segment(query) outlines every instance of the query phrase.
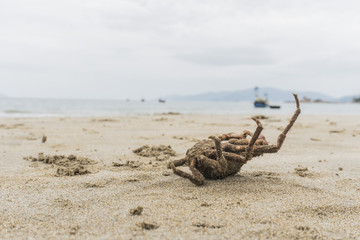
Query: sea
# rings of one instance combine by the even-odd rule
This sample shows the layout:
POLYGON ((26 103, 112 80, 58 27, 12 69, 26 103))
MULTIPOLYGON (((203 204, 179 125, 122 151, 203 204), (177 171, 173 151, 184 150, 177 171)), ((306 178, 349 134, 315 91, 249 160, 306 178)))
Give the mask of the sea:
MULTIPOLYGON (((272 105, 280 105, 281 109, 259 108, 254 108, 253 102, 249 101, 231 102, 218 102, 184 101, 180 102, 174 101, 166 101, 164 104, 154 100, 145 102, 132 100, 98 100, 44 99, 6 98, 0 99, 0 117, 62 117, 101 116, 127 116, 146 115, 165 114, 169 113, 178 114, 219 114, 242 115, 265 115, 292 114, 295 109, 295 102, 273 102, 272 105)), ((302 113, 312 115, 360 115, 360 104, 352 103, 301 103, 302 113)))

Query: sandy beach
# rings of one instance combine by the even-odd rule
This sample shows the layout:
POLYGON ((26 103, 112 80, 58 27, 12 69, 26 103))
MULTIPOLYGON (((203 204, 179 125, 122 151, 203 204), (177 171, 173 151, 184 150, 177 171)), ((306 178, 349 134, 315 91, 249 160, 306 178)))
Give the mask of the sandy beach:
MULTIPOLYGON (((164 114, 121 117, 37 118, 3 118, 0 122, 0 239, 267 239, 360 239, 360 116, 320 116, 300 115, 279 152, 252 159, 234 176, 221 180, 207 180, 203 186, 196 186, 188 180, 175 175, 166 166, 169 161, 184 157, 187 150, 198 141, 212 135, 255 129, 256 125, 247 115, 191 115, 164 114), (174 152, 140 156, 132 151, 144 145, 150 146, 169 145, 174 152)), ((285 115, 274 115, 262 120, 264 127, 263 133, 270 143, 274 143, 291 116, 285 115)))

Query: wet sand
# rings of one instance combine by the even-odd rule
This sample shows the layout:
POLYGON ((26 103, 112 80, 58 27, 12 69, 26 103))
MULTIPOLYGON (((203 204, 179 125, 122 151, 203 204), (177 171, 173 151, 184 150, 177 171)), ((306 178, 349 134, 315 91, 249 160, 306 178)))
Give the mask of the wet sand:
MULTIPOLYGON (((0 239, 151 239, 297 239, 360 239, 360 116, 311 116, 301 115, 289 133, 279 153, 266 155, 253 159, 245 165, 237 175, 221 180, 214 181, 208 180, 200 188, 188 180, 175 175, 165 167, 168 161, 183 158, 187 149, 198 141, 212 135, 245 130, 254 130, 256 126, 249 116, 211 115, 164 115, 104 118, 2 118, 0 124, 0 239), (170 146, 176 153, 158 151, 159 154, 136 154, 132 151, 145 145, 152 146, 170 146)), ((267 119, 261 120, 265 128, 263 132, 270 143, 275 143, 278 135, 291 116, 271 116, 267 119)))

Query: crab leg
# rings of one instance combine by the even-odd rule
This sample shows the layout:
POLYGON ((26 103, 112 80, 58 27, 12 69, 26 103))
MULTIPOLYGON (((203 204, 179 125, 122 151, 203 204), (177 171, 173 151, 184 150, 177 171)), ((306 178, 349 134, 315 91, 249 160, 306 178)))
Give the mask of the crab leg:
POLYGON ((229 152, 238 153, 245 152, 246 149, 248 145, 236 145, 227 143, 223 145, 223 150, 229 152))
POLYGON ((249 144, 249 140, 247 139, 237 139, 231 138, 233 139, 229 139, 228 142, 228 143, 236 145, 244 145, 242 146, 247 145, 249 144))
POLYGON ((271 145, 262 147, 257 150, 261 151, 263 153, 275 153, 279 151, 286 137, 286 135, 292 127, 295 122, 297 118, 301 112, 300 106, 297 94, 293 94, 296 102, 296 106, 297 108, 293 115, 288 124, 281 134, 278 136, 277 145, 271 145))
MULTIPOLYGON (((234 145, 238 145, 242 146, 246 145, 246 147, 249 143, 249 140, 247 139, 237 139, 231 138, 233 139, 229 139, 228 142, 229 143, 234 145)), ((265 138, 261 133, 255 143, 255 145, 266 145, 268 144, 265 138)))
POLYGON ((286 135, 289 131, 295 122, 297 118, 301 112, 300 106, 297 94, 293 94, 295 99, 297 108, 288 124, 281 134, 278 136, 277 145, 272 145, 259 147, 253 151, 257 154, 268 153, 275 153, 279 151, 286 137, 286 135))
POLYGON ((297 94, 294 94, 293 92, 294 99, 295 97, 296 105, 297 108, 293 115, 289 123, 284 130, 279 136, 278 138, 277 145, 278 149, 280 149, 286 137, 286 135, 289 131, 295 122, 297 118, 301 112, 300 106, 297 94))
POLYGON ((167 167, 170 168, 171 168, 171 164, 174 164, 175 167, 181 166, 185 164, 186 162, 186 158, 181 158, 183 159, 175 160, 173 161, 168 163, 167 167))
MULTIPOLYGON (((222 153, 226 160, 229 161, 242 162, 244 161, 244 157, 239 155, 235 153, 228 152, 224 152, 222 153)), ((216 150, 209 150, 205 152, 205 156, 211 159, 215 157, 216 157, 216 150)))
POLYGON ((219 138, 224 141, 225 140, 234 139, 232 138, 237 139, 246 139, 247 135, 252 136, 252 133, 250 131, 246 130, 245 130, 240 134, 236 133, 232 133, 224 134, 220 135, 219 138))
POLYGON ((175 163, 173 162, 170 163, 170 165, 174 173, 175 174, 182 177, 187 178, 192 182, 197 185, 202 185, 204 182, 204 177, 195 167, 196 160, 194 159, 193 158, 190 162, 190 166, 189 167, 192 173, 192 174, 187 173, 175 167, 175 163))
POLYGON ((264 139, 260 139, 260 136, 259 138, 255 143, 256 146, 261 145, 268 145, 268 142, 264 139))
POLYGON ((255 143, 260 135, 262 130, 263 130, 263 127, 261 123, 258 119, 254 118, 251 118, 256 122, 257 126, 257 127, 250 141, 250 142, 245 151, 245 158, 244 160, 245 162, 251 159, 252 151, 255 143))
POLYGON ((238 162, 244 162, 244 163, 246 162, 243 156, 237 155, 238 154, 224 152, 224 154, 223 152, 225 158, 229 161, 238 162))
POLYGON ((210 136, 209 138, 214 140, 215 144, 216 152, 216 156, 217 160, 219 163, 221 168, 219 170, 224 173, 227 169, 228 165, 226 160, 223 155, 222 150, 221 143, 221 139, 215 136, 210 136))

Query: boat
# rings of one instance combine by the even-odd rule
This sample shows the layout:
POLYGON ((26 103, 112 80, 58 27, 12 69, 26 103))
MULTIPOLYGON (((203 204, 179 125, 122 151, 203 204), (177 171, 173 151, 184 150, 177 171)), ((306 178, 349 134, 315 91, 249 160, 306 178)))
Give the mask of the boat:
POLYGON ((267 100, 267 96, 266 94, 266 98, 263 98, 259 97, 259 88, 257 87, 254 88, 255 99, 254 103, 254 107, 259 108, 264 108, 268 106, 267 100))
POLYGON ((160 103, 164 103, 167 102, 163 99, 159 99, 158 102, 160 103))
POLYGON ((268 106, 267 100, 262 98, 256 98, 256 100, 254 102, 254 107, 259 108, 264 108, 268 106))
POLYGON ((257 87, 256 86, 254 90, 255 96, 254 107, 259 108, 264 108, 269 107, 271 109, 279 109, 282 107, 278 105, 269 105, 268 100, 268 96, 265 92, 265 98, 263 98, 259 97, 259 88, 257 87))
POLYGON ((272 109, 279 109, 282 107, 279 105, 270 105, 268 106, 272 109))

